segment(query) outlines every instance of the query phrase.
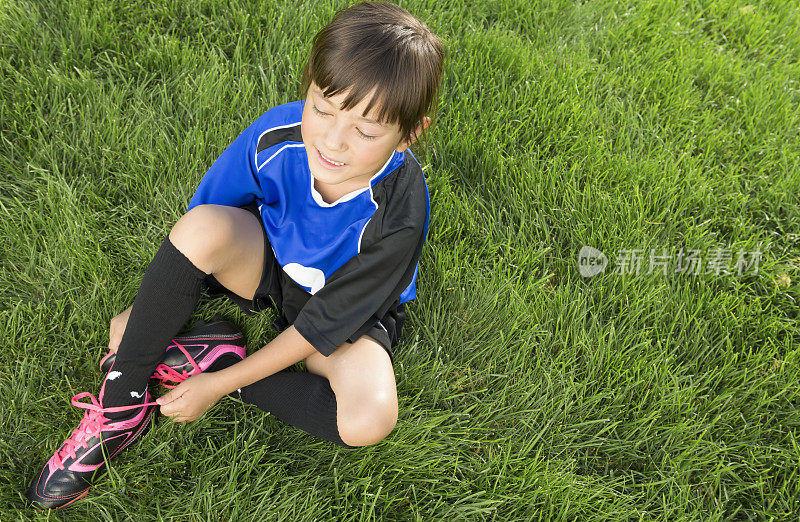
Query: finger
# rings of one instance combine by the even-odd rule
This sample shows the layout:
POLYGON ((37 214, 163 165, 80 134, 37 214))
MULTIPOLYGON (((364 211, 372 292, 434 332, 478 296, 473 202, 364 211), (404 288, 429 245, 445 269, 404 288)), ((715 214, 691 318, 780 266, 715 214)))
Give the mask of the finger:
POLYGON ((172 420, 175 421, 175 420, 183 417, 183 415, 180 411, 176 411, 166 416, 172 420))
POLYGON ((183 388, 179 385, 161 397, 159 397, 156 401, 159 405, 163 406, 172 403, 183 395, 185 388, 183 388))
POLYGON ((160 410, 162 414, 166 416, 173 417, 180 414, 182 407, 182 401, 177 400, 160 407, 160 410))
POLYGON ((157 404, 158 404, 162 406, 162 410, 163 412, 163 407, 167 405, 174 401, 176 397, 172 395, 172 391, 156 399, 157 404))

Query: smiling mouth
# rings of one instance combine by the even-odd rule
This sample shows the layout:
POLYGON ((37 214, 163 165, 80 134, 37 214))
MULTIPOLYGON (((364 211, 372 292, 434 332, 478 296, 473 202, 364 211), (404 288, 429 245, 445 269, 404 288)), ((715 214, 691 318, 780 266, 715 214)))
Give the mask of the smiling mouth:
POLYGON ((340 167, 344 166, 346 164, 342 162, 337 162, 330 159, 325 156, 317 149, 316 149, 319 157, 324 166, 328 166, 333 168, 340 167))

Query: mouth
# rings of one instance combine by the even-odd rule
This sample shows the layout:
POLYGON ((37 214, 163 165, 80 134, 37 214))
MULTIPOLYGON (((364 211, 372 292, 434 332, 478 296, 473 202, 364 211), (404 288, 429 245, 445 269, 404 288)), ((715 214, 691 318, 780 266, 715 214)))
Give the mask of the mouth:
POLYGON ((315 148, 318 157, 318 161, 324 166, 331 169, 338 169, 344 167, 346 164, 343 162, 334 161, 333 159, 330 159, 323 155, 319 150, 315 148))

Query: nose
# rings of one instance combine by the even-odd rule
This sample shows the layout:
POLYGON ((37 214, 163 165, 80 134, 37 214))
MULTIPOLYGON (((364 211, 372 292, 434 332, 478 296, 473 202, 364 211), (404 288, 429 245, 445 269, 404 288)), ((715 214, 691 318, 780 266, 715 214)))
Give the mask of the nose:
POLYGON ((340 152, 346 150, 345 130, 343 122, 333 122, 328 127, 324 135, 324 146, 331 152, 340 152))

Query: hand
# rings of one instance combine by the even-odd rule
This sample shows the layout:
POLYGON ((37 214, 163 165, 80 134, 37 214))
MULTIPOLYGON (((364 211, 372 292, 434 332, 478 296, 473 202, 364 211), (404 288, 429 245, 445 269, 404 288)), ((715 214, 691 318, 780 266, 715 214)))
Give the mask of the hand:
POLYGON ((122 339, 124 333, 129 319, 132 308, 132 305, 112 319, 110 324, 109 343, 109 348, 111 352, 116 352, 122 339))
POLYGON ((190 377, 156 401, 161 407, 161 413, 172 418, 173 422, 189 422, 196 419, 222 398, 223 394, 218 391, 218 383, 213 374, 205 374, 201 373, 190 377))

